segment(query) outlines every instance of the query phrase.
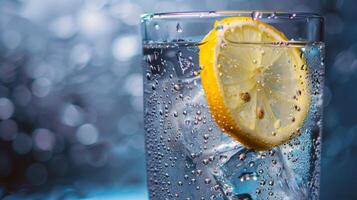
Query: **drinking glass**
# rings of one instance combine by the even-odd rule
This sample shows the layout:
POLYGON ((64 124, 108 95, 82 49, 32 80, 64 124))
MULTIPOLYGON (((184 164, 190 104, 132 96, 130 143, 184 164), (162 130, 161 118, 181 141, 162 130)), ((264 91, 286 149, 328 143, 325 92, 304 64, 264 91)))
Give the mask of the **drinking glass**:
MULTIPOLYGON (((290 200, 319 199, 320 156, 322 120, 322 93, 324 74, 323 18, 317 14, 262 11, 213 11, 211 12, 191 12, 146 14, 141 17, 143 45, 144 105, 144 116, 146 144, 147 180, 150 199, 156 200, 177 199, 193 200, 206 199, 275 199, 290 200), (235 47, 235 52, 226 50, 226 54, 234 54, 231 62, 244 62, 234 58, 246 59, 254 64, 264 59, 273 62, 268 66, 258 66, 256 72, 272 68, 279 63, 279 69, 264 76, 256 76, 253 80, 262 85, 274 78, 273 89, 280 91, 290 87, 295 79, 302 79, 301 84, 306 84, 304 105, 306 110, 300 125, 288 139, 279 145, 259 148, 254 138, 247 141, 237 132, 238 136, 221 124, 230 123, 224 115, 219 119, 214 113, 219 113, 208 97, 217 94, 203 84, 204 72, 208 67, 202 65, 203 49, 213 48, 204 46, 212 43, 210 33, 223 29, 219 24, 224 22, 229 25, 243 19, 259 28, 264 27, 275 34, 277 38, 285 38, 267 42, 246 40, 235 41, 224 38, 221 45, 214 48, 235 47), (284 73, 291 66, 293 61, 275 58, 272 52, 299 55, 292 73, 284 73)), ((264 101, 272 107, 271 112, 257 108, 257 114, 239 116, 243 120, 242 126, 249 126, 244 121, 253 117, 255 121, 269 120, 277 130, 286 121, 293 123, 297 120, 291 113, 287 118, 271 120, 268 115, 277 111, 286 112, 278 106, 286 106, 300 97, 301 90, 291 93, 266 93, 264 101)), ((244 73, 232 73, 230 77, 221 77, 222 82, 231 81, 239 86, 243 85, 238 80, 244 73)), ((247 92, 232 96, 250 103, 254 97, 247 92)), ((228 61, 214 69, 227 70, 232 66, 228 61)), ((217 52, 206 62, 216 63, 219 56, 217 52)), ((299 113, 304 108, 294 105, 294 112, 299 113)), ((214 80, 206 79, 206 84, 216 84, 214 80)), ((256 134, 266 134, 262 127, 256 134)), ((237 64, 237 70, 246 66, 237 64)), ((237 110, 236 115, 241 114, 237 110)))

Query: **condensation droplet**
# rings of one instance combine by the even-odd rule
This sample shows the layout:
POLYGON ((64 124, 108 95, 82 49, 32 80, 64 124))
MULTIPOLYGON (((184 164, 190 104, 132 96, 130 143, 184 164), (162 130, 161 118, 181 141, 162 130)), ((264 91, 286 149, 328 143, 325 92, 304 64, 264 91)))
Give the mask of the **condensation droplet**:
POLYGON ((211 183, 211 179, 210 178, 206 178, 204 181, 205 184, 210 184, 211 183))

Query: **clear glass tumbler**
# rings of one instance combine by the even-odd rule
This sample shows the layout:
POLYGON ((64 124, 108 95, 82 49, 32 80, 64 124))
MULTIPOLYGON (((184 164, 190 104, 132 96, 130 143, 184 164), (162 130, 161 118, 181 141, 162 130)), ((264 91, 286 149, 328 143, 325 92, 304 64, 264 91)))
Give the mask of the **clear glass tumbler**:
POLYGON ((217 11, 215 12, 195 12, 148 14, 142 16, 144 92, 144 111, 148 184, 150 199, 158 200, 175 199, 195 200, 204 199, 272 199, 290 200, 319 199, 319 172, 322 119, 322 95, 324 67, 323 18, 317 14, 256 11, 217 11))

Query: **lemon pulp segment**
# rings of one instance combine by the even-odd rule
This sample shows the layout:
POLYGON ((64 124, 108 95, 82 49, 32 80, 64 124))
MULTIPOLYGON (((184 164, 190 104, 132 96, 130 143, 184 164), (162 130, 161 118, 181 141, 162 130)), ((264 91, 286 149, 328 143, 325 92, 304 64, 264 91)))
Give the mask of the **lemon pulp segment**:
POLYGON ((298 47, 291 47, 287 45, 273 45, 272 43, 289 41, 285 35, 272 26, 263 22, 255 20, 249 17, 230 17, 217 22, 214 27, 203 40, 200 46, 199 59, 201 70, 201 80, 208 104, 213 118, 220 128, 246 146, 258 150, 266 150, 283 143, 298 134, 299 130, 303 124, 308 113, 310 101, 310 91, 308 81, 308 70, 304 59, 298 47))

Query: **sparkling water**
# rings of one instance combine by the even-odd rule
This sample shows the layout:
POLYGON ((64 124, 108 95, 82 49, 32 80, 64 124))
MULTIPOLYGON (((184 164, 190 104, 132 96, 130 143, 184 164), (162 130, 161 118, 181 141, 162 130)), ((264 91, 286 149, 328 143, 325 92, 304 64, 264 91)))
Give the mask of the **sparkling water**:
MULTIPOLYGON (((248 200, 273 199, 290 200, 318 199, 321 125, 322 90, 323 78, 323 44, 319 43, 311 44, 272 44, 263 48, 299 48, 307 64, 304 69, 309 71, 308 82, 312 87, 311 94, 312 98, 308 115, 299 135, 286 143, 265 152, 258 152, 246 148, 225 133, 217 126, 210 113, 200 79, 200 67, 198 63, 199 49, 197 44, 178 41, 174 42, 155 44, 144 44, 144 92, 147 170, 150 199, 157 200, 175 199, 192 200, 217 199, 248 200)), ((260 48, 253 45, 246 48, 260 48)))

